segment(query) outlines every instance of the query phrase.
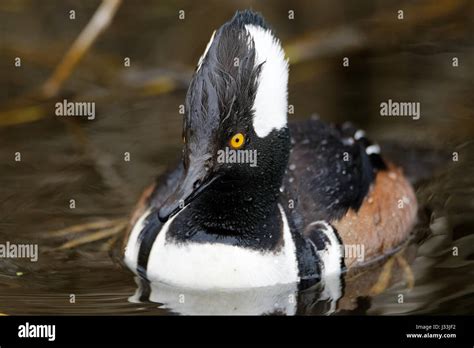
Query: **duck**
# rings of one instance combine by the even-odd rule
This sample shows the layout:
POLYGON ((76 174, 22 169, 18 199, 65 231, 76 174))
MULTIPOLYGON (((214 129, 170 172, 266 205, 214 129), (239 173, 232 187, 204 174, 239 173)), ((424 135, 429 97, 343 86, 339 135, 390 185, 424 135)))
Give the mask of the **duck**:
POLYGON ((190 289, 246 289, 292 284, 305 288, 324 283, 328 297, 338 299, 343 291, 343 276, 349 270, 364 266, 394 253, 408 240, 416 220, 417 204, 415 193, 402 169, 382 156, 380 146, 369 139, 364 131, 348 122, 335 126, 314 116, 304 121, 288 122, 288 87, 289 65, 280 41, 261 15, 253 10, 237 11, 232 19, 213 32, 211 38, 198 62, 186 95, 183 119, 183 145, 180 163, 162 175, 142 193, 132 213, 121 247, 121 256, 124 264, 140 279, 190 289))

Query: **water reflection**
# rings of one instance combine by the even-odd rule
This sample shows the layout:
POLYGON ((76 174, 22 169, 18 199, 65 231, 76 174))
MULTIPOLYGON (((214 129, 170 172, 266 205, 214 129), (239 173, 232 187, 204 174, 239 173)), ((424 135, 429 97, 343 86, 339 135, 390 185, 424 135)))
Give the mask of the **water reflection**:
POLYGON ((176 288, 166 284, 160 283, 150 283, 144 280, 136 278, 138 287, 134 295, 129 298, 130 302, 136 303, 149 301, 160 304, 160 308, 166 309, 173 313, 188 315, 249 315, 272 314, 281 314, 292 315, 296 313, 297 292, 298 288, 296 284, 248 289, 240 289, 224 291, 219 291, 199 290, 176 288))
POLYGON ((178 288, 162 283, 150 283, 144 280, 136 278, 138 287, 134 295, 128 299, 133 303, 149 302, 160 303, 159 307, 174 313, 185 315, 294 315, 309 308, 319 308, 315 314, 328 315, 335 311, 340 292, 333 293, 334 287, 323 284, 319 284, 303 292, 298 292, 298 283, 247 289, 221 290, 201 290, 178 288))
MULTIPOLYGON (((296 283, 245 289, 219 290, 213 289, 201 290, 176 287, 168 284, 157 282, 151 282, 135 276, 137 288, 134 294, 128 300, 132 303, 156 303, 160 309, 164 309, 172 313, 184 315, 299 315, 307 314, 318 315, 330 315, 340 312, 358 310, 358 302, 353 300, 373 294, 374 286, 378 281, 385 262, 379 264, 352 271, 339 276, 329 277, 307 288, 303 283, 296 283)), ((391 267, 388 271, 390 275, 390 282, 384 285, 387 287, 400 279, 397 268, 390 263, 391 267)))

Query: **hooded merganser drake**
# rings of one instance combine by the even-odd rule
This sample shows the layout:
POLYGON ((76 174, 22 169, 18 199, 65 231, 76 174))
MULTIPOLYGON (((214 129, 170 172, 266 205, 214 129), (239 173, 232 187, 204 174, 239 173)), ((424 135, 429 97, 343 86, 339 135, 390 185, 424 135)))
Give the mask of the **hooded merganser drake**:
POLYGON ((406 240, 416 219, 417 205, 413 190, 401 170, 381 157, 379 146, 370 142, 362 131, 349 124, 334 127, 317 119, 291 124, 287 123, 287 99, 288 63, 280 42, 259 14, 249 11, 239 12, 213 34, 198 64, 187 93, 183 131, 183 154, 181 163, 144 192, 132 216, 123 246, 125 264, 135 273, 145 279, 183 287, 204 289, 209 288, 237 289, 296 283, 308 286, 325 281, 334 298, 339 297, 341 276, 347 269, 369 263, 393 252, 406 240), (363 251, 363 258, 354 255, 346 250, 363 251))

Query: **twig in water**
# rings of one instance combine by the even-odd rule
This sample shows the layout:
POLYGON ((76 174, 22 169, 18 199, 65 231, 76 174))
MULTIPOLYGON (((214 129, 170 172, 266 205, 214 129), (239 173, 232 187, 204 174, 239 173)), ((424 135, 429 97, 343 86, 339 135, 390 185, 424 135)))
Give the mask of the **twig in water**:
POLYGON ((122 0, 103 0, 101 4, 89 22, 66 53, 61 61, 51 76, 41 88, 41 92, 44 97, 49 98, 56 95, 64 82, 70 75, 76 65, 88 50, 100 34, 107 28, 116 12, 122 0))

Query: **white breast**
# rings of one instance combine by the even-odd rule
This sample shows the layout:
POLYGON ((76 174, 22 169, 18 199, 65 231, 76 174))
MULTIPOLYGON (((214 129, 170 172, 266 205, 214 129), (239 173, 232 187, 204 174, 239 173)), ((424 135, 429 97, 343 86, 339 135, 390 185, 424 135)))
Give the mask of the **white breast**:
POLYGON ((284 245, 278 252, 261 252, 240 247, 214 243, 189 243, 177 244, 165 240, 170 225, 176 216, 165 224, 159 234, 151 250, 147 270, 147 276, 150 281, 159 281, 178 286, 203 289, 214 288, 243 288, 258 287, 292 283, 299 281, 296 250, 283 209, 279 205, 284 229, 283 233, 284 245))

